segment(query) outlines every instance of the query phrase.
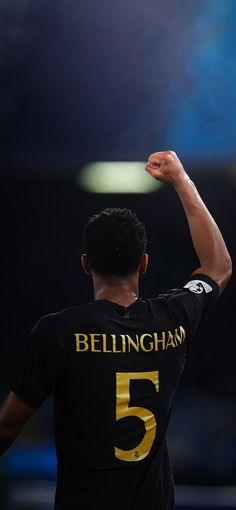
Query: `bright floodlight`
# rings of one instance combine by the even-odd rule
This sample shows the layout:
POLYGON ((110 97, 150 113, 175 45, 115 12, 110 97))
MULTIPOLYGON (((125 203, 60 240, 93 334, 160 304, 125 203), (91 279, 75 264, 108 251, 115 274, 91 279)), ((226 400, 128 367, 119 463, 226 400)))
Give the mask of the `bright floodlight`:
POLYGON ((142 162, 95 162, 89 164, 82 168, 78 175, 78 183, 85 191, 93 193, 149 193, 154 191, 160 187, 161 183, 153 179, 145 170, 146 163, 142 162))

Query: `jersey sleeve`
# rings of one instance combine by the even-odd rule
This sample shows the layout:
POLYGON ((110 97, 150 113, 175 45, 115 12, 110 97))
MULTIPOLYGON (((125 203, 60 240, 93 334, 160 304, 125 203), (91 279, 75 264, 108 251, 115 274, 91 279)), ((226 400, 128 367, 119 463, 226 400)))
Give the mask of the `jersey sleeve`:
POLYGON ((183 286, 177 289, 173 289, 167 293, 168 299, 171 309, 175 315, 182 319, 188 325, 191 337, 195 335, 201 324, 205 319, 209 312, 210 312, 214 309, 219 297, 219 289, 218 284, 207 275, 199 274, 191 276, 183 286))
POLYGON ((58 336, 52 327, 50 327, 50 315, 39 320, 33 328, 31 332, 27 343, 13 373, 10 389, 27 403, 34 408, 40 407, 45 399, 52 393, 54 385, 60 375, 62 363, 63 350, 58 336))

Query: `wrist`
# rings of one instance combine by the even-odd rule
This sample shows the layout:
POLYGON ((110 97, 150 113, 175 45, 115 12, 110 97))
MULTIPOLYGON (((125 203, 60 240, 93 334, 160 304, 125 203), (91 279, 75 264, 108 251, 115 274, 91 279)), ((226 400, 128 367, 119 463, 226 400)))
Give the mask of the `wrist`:
POLYGON ((187 173, 183 173, 185 174, 180 175, 173 180, 172 185, 176 191, 177 193, 181 193, 182 191, 186 190, 190 187, 195 187, 194 183, 191 180, 188 174, 187 173))

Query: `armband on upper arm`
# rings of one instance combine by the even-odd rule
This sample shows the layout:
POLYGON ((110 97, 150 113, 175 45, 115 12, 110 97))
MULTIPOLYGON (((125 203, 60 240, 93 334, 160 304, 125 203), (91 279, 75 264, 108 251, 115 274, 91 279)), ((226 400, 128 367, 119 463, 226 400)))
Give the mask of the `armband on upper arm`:
POLYGON ((201 294, 204 290, 206 294, 213 291, 213 289, 209 284, 202 280, 199 280, 195 279, 188 282, 184 285, 184 288, 187 288, 192 292, 196 294, 201 294))

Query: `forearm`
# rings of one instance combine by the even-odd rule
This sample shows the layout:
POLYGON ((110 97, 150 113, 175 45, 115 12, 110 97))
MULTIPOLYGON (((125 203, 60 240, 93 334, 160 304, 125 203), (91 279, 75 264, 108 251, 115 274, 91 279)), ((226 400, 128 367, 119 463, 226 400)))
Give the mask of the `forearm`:
POLYGON ((6 399, 0 407, 0 455, 2 455, 11 445, 15 440, 19 434, 25 424, 30 418, 35 411, 32 407, 27 404, 19 397, 12 392, 10 392, 6 399))
POLYGON ((201 272, 207 274, 217 282, 222 292, 231 275, 232 269, 231 259, 221 233, 218 227, 199 194, 197 189, 192 181, 185 174, 185 178, 180 180, 174 187, 179 196, 185 211, 194 247, 200 263, 200 267, 194 272, 196 274, 201 272))
POLYGON ((0 456, 4 454, 12 444, 15 441, 16 437, 8 438, 10 437, 5 437, 3 433, 2 435, 0 430, 0 456))
POLYGON ((0 456, 7 451, 9 447, 10 447, 17 437, 19 432, 18 428, 12 426, 11 422, 5 419, 2 415, 1 408, 0 411, 0 456))
POLYGON ((187 174, 181 162, 173 151, 156 152, 149 157, 145 170, 156 179, 169 184, 173 186, 178 194, 183 205, 188 222, 193 243, 195 250, 200 262, 200 266, 194 273, 205 273, 214 279, 218 284, 221 292, 223 291, 231 275, 232 269, 231 259, 220 231, 210 213, 201 198, 195 186, 187 174))

